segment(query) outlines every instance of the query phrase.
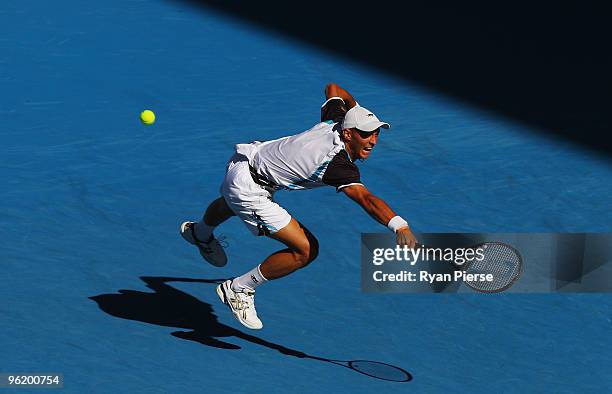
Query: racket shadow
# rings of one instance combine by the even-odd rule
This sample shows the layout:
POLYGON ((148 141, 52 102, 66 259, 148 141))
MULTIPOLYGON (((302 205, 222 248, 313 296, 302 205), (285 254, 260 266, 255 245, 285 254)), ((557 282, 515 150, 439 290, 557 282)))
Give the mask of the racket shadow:
POLYGON ((363 360, 337 360, 306 354, 306 353, 277 344, 269 342, 257 337, 239 331, 238 337, 247 341, 276 350, 283 354, 299 358, 315 360, 340 366, 370 377, 382 380, 397 382, 408 382, 413 379, 412 375, 404 369, 393 365, 377 361, 363 360))
POLYGON ((180 328, 187 331, 177 331, 170 333, 174 337, 221 349, 236 350, 242 348, 227 339, 238 338, 277 351, 283 355, 323 362, 347 368, 362 375, 377 379, 395 382, 407 382, 412 380, 412 375, 402 368, 381 362, 365 360, 336 360, 312 355, 268 341, 221 323, 214 311, 212 305, 167 284, 167 282, 183 282, 213 284, 221 284, 226 279, 202 279, 142 276, 141 278, 154 293, 129 290, 119 290, 118 293, 96 295, 89 298, 97 303, 98 307, 107 314, 115 317, 168 327, 180 328))

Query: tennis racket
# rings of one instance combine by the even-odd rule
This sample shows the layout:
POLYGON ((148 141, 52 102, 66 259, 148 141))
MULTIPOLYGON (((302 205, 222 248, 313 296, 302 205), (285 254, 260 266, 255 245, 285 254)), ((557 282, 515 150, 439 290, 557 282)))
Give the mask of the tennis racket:
POLYGON ((459 268, 466 272, 465 273, 463 282, 469 287, 477 291, 487 293, 492 293, 504 291, 513 285, 522 273, 523 261, 519 252, 511 246, 500 242, 485 242, 471 247, 471 249, 482 249, 483 259, 474 258, 469 260, 463 265, 453 264, 459 268), (482 278, 481 274, 493 276, 491 281, 484 281, 474 278, 482 278))

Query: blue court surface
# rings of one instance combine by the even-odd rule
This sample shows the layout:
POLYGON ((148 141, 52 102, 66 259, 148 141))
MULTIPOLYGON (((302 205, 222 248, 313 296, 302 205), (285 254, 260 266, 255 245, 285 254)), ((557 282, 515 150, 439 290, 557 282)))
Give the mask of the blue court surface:
POLYGON ((253 332, 239 325, 213 291, 218 280, 245 273, 280 246, 275 241, 252 236, 238 218, 230 220, 217 231, 227 237, 229 264, 221 269, 210 266, 178 234, 180 222, 200 218, 209 201, 217 197, 226 162, 236 143, 270 139, 306 130, 318 121, 325 83, 335 81, 393 126, 383 134, 369 161, 359 164, 365 184, 411 223, 417 232, 606 232, 612 222, 612 165, 607 157, 544 136, 528 126, 498 116, 305 45, 186 3, 160 0, 86 2, 71 0, 59 2, 8 0, 0 8, 0 130, 3 142, 0 188, 2 242, 0 248, 0 372, 63 372, 66 393, 131 393, 406 392, 423 393, 446 392, 601 392, 612 386, 612 297, 607 294, 363 294, 360 290, 360 233, 388 231, 364 214, 359 206, 331 188, 277 194, 278 201, 318 237, 322 249, 318 259, 304 270, 258 288, 257 305, 265 329, 253 332), (368 377, 330 360, 372 360, 399 367, 411 373, 412 381, 400 383, 368 377), (155 111, 158 121, 149 127, 139 123, 139 113, 147 107, 155 111))

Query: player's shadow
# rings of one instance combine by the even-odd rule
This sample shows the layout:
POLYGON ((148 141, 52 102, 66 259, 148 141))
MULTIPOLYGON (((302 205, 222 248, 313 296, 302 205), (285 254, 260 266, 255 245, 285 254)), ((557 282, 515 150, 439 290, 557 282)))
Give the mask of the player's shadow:
MULTIPOLYGON (((184 282, 214 284, 222 283, 225 279, 199 279, 143 276, 141 278, 154 293, 129 290, 121 290, 114 294, 104 294, 88 297, 96 302, 101 310, 115 317, 144 322, 161 326, 180 328, 186 330, 171 332, 175 337, 200 343, 204 345, 225 349, 241 349, 238 345, 228 342, 224 339, 238 338, 279 352, 284 355, 321 361, 340 365, 337 361, 307 354, 303 352, 261 339, 224 324, 219 321, 211 305, 171 286, 166 282, 184 282)), ((405 382, 412 379, 411 375, 399 367, 387 366, 393 368, 390 375, 384 367, 382 373, 365 370, 346 365, 341 365, 361 373, 379 379, 405 382), (386 378, 386 376, 395 376, 399 370, 403 375, 402 379, 386 378)), ((386 364, 365 361, 379 370, 386 364)))
POLYGON ((220 283, 224 280, 156 277, 141 277, 148 287, 156 292, 152 293, 130 290, 119 290, 117 294, 104 294, 91 297, 103 311, 113 316, 163 326, 181 328, 191 330, 186 332, 180 331, 171 334, 177 337, 194 340, 209 346, 228 349, 239 349, 239 346, 216 339, 235 336, 239 336, 240 332, 231 327, 219 322, 211 305, 173 287, 165 283, 170 281, 179 282, 220 283))

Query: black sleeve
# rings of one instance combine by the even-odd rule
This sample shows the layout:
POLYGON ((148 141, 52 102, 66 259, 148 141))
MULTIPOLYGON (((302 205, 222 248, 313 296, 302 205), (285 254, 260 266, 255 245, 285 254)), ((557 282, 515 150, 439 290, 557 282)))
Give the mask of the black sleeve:
POLYGON ((342 121, 347 111, 346 103, 340 98, 330 98, 321 108, 321 122, 329 121, 333 121, 335 123, 342 121))
POLYGON ((322 182, 325 184, 336 187, 336 191, 339 192, 342 188, 350 185, 351 184, 361 184, 359 169, 350 159, 346 151, 343 150, 336 154, 329 164, 322 178, 322 182))

